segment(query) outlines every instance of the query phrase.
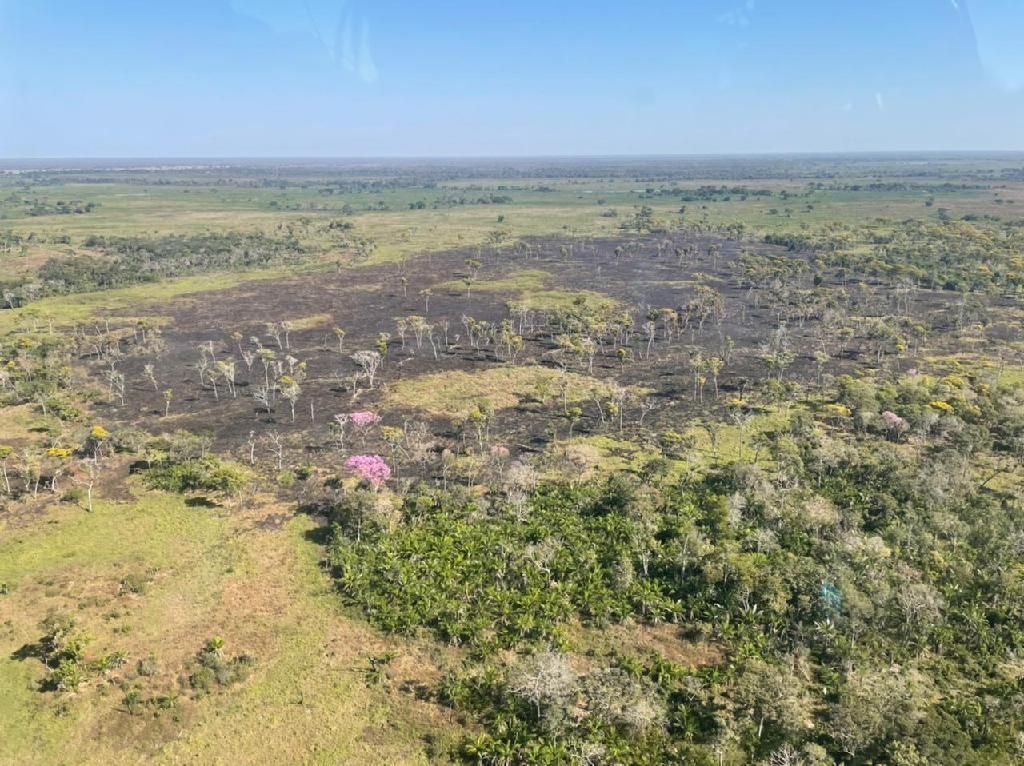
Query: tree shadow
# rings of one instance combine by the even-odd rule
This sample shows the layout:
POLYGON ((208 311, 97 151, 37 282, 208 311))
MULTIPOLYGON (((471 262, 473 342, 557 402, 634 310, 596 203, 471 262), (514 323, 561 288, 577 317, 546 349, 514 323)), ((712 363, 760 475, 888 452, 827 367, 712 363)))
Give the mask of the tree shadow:
POLYGON ((27 643, 17 649, 10 654, 10 659, 17 661, 24 661, 30 659, 38 659, 42 662, 45 654, 41 641, 32 643, 27 643))

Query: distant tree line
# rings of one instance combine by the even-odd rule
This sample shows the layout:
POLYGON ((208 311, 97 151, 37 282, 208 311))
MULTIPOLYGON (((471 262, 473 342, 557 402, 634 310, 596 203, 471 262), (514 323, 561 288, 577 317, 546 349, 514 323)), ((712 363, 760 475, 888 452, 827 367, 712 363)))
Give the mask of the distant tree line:
POLYGON ((42 297, 108 289, 213 271, 246 269, 294 261, 307 253, 306 248, 293 238, 270 238, 261 234, 227 233, 223 234, 173 235, 155 237, 90 237, 82 244, 99 255, 83 254, 51 258, 42 265, 34 278, 2 284, 5 307, 13 308, 42 297))

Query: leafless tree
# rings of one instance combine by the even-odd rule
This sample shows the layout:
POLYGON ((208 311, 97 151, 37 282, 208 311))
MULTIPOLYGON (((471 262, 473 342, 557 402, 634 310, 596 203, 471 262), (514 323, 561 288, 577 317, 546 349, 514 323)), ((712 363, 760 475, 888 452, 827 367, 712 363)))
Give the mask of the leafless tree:
POLYGON ((269 448, 276 458, 278 471, 283 470, 283 466, 285 446, 283 439, 277 431, 272 431, 267 434, 267 438, 269 442, 269 448))
POLYGON ((155 391, 159 390, 158 383, 155 374, 155 368, 153 364, 149 363, 144 365, 143 371, 146 378, 153 386, 154 390, 155 391))
POLYGON ((363 373, 367 378, 369 387, 373 388, 376 374, 379 369, 382 362, 382 355, 376 351, 368 350, 359 351, 352 355, 352 359, 361 369, 363 373))

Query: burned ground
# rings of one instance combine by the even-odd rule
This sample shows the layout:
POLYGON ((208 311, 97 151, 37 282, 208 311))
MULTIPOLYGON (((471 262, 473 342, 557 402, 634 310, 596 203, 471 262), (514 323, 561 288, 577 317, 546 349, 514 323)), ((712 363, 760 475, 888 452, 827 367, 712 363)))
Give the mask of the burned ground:
MULTIPOLYGON (((393 265, 371 266, 249 283, 235 288, 144 306, 134 313, 163 324, 158 342, 141 345, 139 332, 122 329, 128 354, 118 363, 128 383, 124 406, 114 397, 96 406, 102 418, 117 424, 131 423, 154 433, 180 429, 212 435, 216 449, 247 455, 249 439, 279 432, 291 450, 306 451, 309 462, 335 464, 336 456, 315 457, 330 447, 330 423, 334 414, 368 409, 380 412, 386 425, 421 420, 441 441, 458 439, 457 418, 423 407, 415 396, 401 397, 402 383, 422 378, 447 387, 445 375, 454 371, 471 374, 512 365, 496 342, 478 347, 468 344, 464 317, 499 326, 516 303, 535 306, 521 317, 525 346, 513 365, 519 370, 534 365, 634 388, 623 418, 627 431, 647 409, 649 420, 671 428, 747 395, 766 372, 761 353, 787 312, 786 341, 793 354, 784 379, 804 382, 876 365, 879 360, 863 327, 865 317, 892 311, 885 283, 850 285, 806 255, 758 242, 691 236, 572 240, 537 238, 511 248, 461 248, 393 265), (624 346, 606 340, 589 368, 587 359, 560 356, 553 316, 598 305, 607 317, 630 317, 634 327, 624 346), (287 403, 279 400, 271 413, 258 406, 250 393, 266 374, 258 360, 247 370, 239 351, 254 348, 253 338, 283 359, 289 356, 307 366, 293 424, 287 403), (664 307, 682 312, 699 284, 715 289, 724 300, 724 313, 696 329, 697 320, 668 339, 659 319, 649 356, 644 322, 664 307), (222 384, 216 398, 210 383, 198 380, 199 347, 212 341, 215 359, 233 358, 238 366, 236 398, 222 384), (801 284, 752 284, 740 263, 744 254, 798 264, 792 278, 801 284), (376 347, 380 333, 389 333, 385 363, 373 390, 352 377, 358 371, 349 354, 376 347), (720 375, 718 399, 706 374, 701 375, 702 396, 689 359, 694 352, 729 359, 720 375), (438 354, 409 330, 403 343, 396 330, 396 319, 421 315, 436 328, 438 354), (822 322, 837 320, 853 328, 844 342, 834 344, 822 322), (283 349, 267 332, 267 325, 286 321, 294 326, 283 349), (826 296, 802 313, 793 303, 813 292, 826 296), (165 389, 174 390, 169 417, 164 417, 165 389), (155 366, 156 387, 143 374, 146 364, 155 366), (815 351, 833 345, 826 361, 815 357, 815 351), (344 328, 343 353, 332 330, 344 328), (463 283, 470 270, 479 269, 468 286, 463 283), (619 347, 628 349, 625 361, 616 354, 619 347)), ((554 433, 566 432, 566 404, 552 393, 533 396, 519 391, 518 402, 493 414, 493 428, 516 451, 541 449, 554 433)), ((936 291, 915 293, 915 315, 933 337, 951 324, 955 295, 936 291)), ((601 416, 601 398, 580 391, 574 396, 581 411, 574 433, 581 435, 617 430, 601 416)), ((84 355, 98 386, 104 386, 104 361, 84 355)), ((485 386, 466 395, 486 399, 500 393, 485 386)))

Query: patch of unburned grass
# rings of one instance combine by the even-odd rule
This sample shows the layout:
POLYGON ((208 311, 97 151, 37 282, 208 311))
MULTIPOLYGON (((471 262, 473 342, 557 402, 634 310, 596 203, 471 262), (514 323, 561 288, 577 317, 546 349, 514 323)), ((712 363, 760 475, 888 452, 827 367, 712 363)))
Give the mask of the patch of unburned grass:
MULTIPOLYGON (((246 282, 275 279, 296 274, 296 268, 271 268, 252 271, 222 272, 185 277, 109 290, 46 298, 16 309, 0 311, 0 335, 22 326, 38 331, 45 329, 51 323, 58 326, 85 320, 103 314, 126 312, 126 316, 119 316, 119 321, 136 318, 133 312, 143 305, 195 295, 201 301, 201 294, 230 288, 246 282)), ((149 322, 160 323, 161 317, 146 318, 149 322)), ((320 269, 323 265, 311 265, 307 270, 320 269)))
POLYGON ((305 317, 289 320, 290 329, 296 331, 314 329, 330 325, 334 321, 332 315, 328 313, 321 313, 305 317))
POLYGON ((37 410, 37 406, 33 404, 23 404, 14 406, 0 407, 0 445, 14 446, 33 439, 32 429, 42 424, 42 420, 37 410))
POLYGON ((609 296, 597 292, 586 290, 544 290, 533 292, 527 292, 520 295, 517 302, 527 309, 539 311, 548 311, 571 308, 575 306, 584 305, 591 309, 602 311, 610 311, 618 305, 617 301, 609 296))
POLYGON ((764 433, 781 429, 789 420, 789 415, 784 410, 772 410, 744 416, 738 424, 718 422, 694 422, 683 430, 684 446, 684 461, 692 468, 705 469, 716 464, 741 463, 754 463, 762 456, 754 443, 764 433))
POLYGON ((609 424, 607 433, 578 435, 569 440, 556 441, 549 444, 545 452, 553 476, 576 472, 584 480, 624 470, 640 473, 651 460, 664 459, 667 480, 674 481, 688 475, 698 475, 717 465, 760 462, 767 458, 767 454, 757 449, 756 442, 764 433, 785 427, 789 416, 781 410, 761 412, 744 417, 740 424, 721 422, 707 422, 695 419, 681 425, 679 432, 662 431, 663 444, 640 443, 629 438, 629 428, 625 435, 617 432, 614 424, 609 424))
MULTIPOLYGON (((590 290, 573 290, 549 288, 552 277, 551 273, 538 269, 528 269, 513 272, 507 276, 495 279, 482 279, 474 281, 471 288, 472 292, 508 295, 510 301, 530 310, 545 311, 570 308, 581 303, 598 310, 610 310, 616 306, 618 302, 609 296, 590 290)), ((466 285, 463 280, 450 280, 435 285, 433 289, 466 292, 466 285)))
POLYGON ((494 410, 511 408, 528 399, 544 402, 561 399, 564 385, 566 402, 588 401, 595 394, 604 395, 610 389, 607 382, 572 372, 562 372, 541 366, 531 365, 518 367, 509 365, 489 368, 477 371, 453 371, 429 374, 401 380, 391 386, 387 399, 388 405, 414 407, 436 415, 452 417, 464 417, 473 411, 482 400, 486 400, 494 410))

